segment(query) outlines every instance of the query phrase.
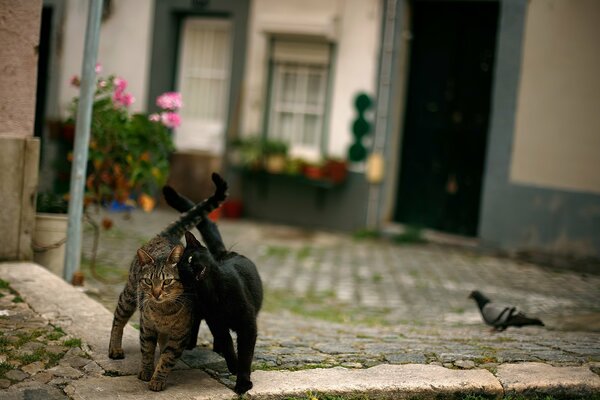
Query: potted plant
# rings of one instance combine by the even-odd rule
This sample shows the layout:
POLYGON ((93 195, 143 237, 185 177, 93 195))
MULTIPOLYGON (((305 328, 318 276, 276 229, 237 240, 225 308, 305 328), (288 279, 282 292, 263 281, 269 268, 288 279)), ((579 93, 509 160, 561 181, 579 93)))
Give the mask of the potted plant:
POLYGON ((281 173, 285 171, 288 149, 287 143, 278 140, 268 139, 263 140, 262 150, 265 168, 270 173, 281 173))
POLYGON ((34 253, 34 261, 39 264, 45 267, 55 274, 61 277, 63 276, 65 246, 67 233, 68 221, 68 204, 64 196, 49 192, 38 194, 36 204, 36 216, 32 242, 34 253))
MULTIPOLYGON (((171 129, 179 126, 181 121, 178 111, 182 106, 181 94, 174 92, 167 92, 157 97, 156 104, 160 111, 149 115, 142 113, 132 113, 129 108, 136 100, 127 90, 127 80, 110 74, 107 78, 97 76, 92 112, 91 132, 86 182, 86 218, 93 225, 95 236, 90 265, 93 275, 99 234, 99 224, 88 214, 89 206, 95 205, 97 214, 100 206, 125 209, 137 203, 145 211, 151 211, 156 203, 155 198, 166 181, 169 169, 169 156, 174 151, 171 129)), ((70 113, 67 123, 77 121, 76 115, 79 98, 75 97, 70 105, 70 113)), ((80 83, 78 77, 74 76, 70 81, 73 86, 78 87, 80 83)), ((112 226, 112 221, 103 220, 101 225, 106 228, 112 226)), ((102 66, 96 65, 96 73, 100 74, 102 66)))
MULTIPOLYGON (((128 81, 112 75, 107 78, 98 77, 92 112, 91 135, 89 146, 89 161, 86 185, 88 202, 99 205, 124 204, 129 200, 135 200, 146 210, 151 210, 154 206, 154 196, 167 179, 169 166, 169 157, 174 148, 170 130, 180 125, 180 117, 177 111, 182 105, 180 94, 171 91, 158 97, 156 103, 162 112, 148 115, 141 113, 131 113, 129 107, 136 99, 126 91, 128 81)), ((76 121, 78 97, 71 103, 69 120, 76 121)), ((71 81, 74 86, 79 86, 79 79, 75 76, 71 81)))

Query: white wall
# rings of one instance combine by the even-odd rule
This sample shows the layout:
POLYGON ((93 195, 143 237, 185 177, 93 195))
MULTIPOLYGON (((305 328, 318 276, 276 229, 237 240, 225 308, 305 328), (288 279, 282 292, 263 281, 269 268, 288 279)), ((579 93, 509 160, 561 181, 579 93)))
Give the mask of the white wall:
POLYGON ((530 0, 527 14, 523 54, 522 73, 519 90, 511 173, 511 182, 553 188, 600 193, 600 0, 530 0))
POLYGON ((254 0, 251 5, 247 57, 247 64, 245 76, 242 127, 242 135, 253 135, 262 133, 264 112, 266 105, 266 81, 268 73, 268 40, 270 34, 293 34, 319 36, 326 38, 335 44, 336 52, 334 59, 329 125, 324 133, 328 139, 328 155, 345 156, 352 139, 350 131, 355 115, 353 107, 354 98, 359 91, 375 96, 381 25, 381 0, 254 0))
MULTIPOLYGON (((114 74, 127 80, 129 84, 127 90, 137 99, 130 109, 134 111, 140 111, 145 109, 148 84, 148 79, 152 32, 154 1, 150 0, 112 0, 112 12, 108 19, 102 23, 101 28, 98 60, 103 66, 102 76, 114 74)), ((73 75, 80 75, 89 2, 85 0, 66 0, 62 37, 62 42, 59 46, 62 50, 60 57, 61 70, 59 88, 59 100, 63 116, 72 98, 78 94, 77 90, 69 85, 70 80, 73 75)))

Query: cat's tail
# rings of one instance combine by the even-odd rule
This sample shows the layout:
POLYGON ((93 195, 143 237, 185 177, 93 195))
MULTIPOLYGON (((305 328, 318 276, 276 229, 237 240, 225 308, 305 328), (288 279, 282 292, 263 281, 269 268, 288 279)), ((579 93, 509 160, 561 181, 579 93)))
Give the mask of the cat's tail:
MULTIPOLYGON (((186 207, 187 212, 186 212, 176 221, 167 226, 159 235, 165 237, 177 238, 178 240, 187 231, 191 229, 199 223, 204 217, 204 215, 209 213, 220 206, 220 205, 227 197, 227 192, 228 186, 226 181, 217 173, 213 173, 211 177, 213 182, 215 185, 215 191, 213 195, 200 203, 194 205, 190 208, 186 207)), ((180 211, 178 207, 172 206, 180 211)), ((178 205, 185 205, 185 201, 184 203, 178 205)))
POLYGON ((189 210, 196 204, 185 197, 181 195, 172 187, 167 185, 168 186, 164 186, 162 190, 164 199, 168 205, 181 213, 187 212, 189 210))

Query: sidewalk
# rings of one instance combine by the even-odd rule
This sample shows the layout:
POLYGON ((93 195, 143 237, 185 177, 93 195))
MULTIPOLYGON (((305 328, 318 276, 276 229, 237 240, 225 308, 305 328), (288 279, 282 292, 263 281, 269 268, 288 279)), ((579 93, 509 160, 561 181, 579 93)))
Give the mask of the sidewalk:
MULTIPOLYGON (((255 260, 265 283, 267 298, 259 319, 259 334, 253 372, 254 389, 248 393, 254 398, 307 398, 307 392, 390 398, 453 396, 463 394, 502 395, 516 393, 544 393, 571 398, 600 393, 600 335, 597 331, 600 307, 600 277, 548 271, 536 266, 433 245, 401 246, 380 240, 355 240, 345 235, 303 231, 287 227, 241 222, 223 221, 219 223, 226 244, 255 260), (542 318, 548 327, 513 329, 493 335, 481 322, 474 304, 465 298, 475 287, 501 302, 511 302, 542 318)), ((122 361, 109 360, 106 355, 113 308, 122 284, 106 284, 86 277, 85 291, 70 286, 34 264, 0 264, 0 276, 25 302, 14 302, 16 295, 5 288, 0 304, 4 317, 0 317, 1 345, 9 349, 9 361, 14 361, 13 354, 41 347, 57 351, 50 369, 44 357, 35 368, 23 362, 9 371, 8 379, 0 380, 7 398, 23 398, 25 391, 53 398, 235 398, 223 359, 210 351, 210 336, 204 324, 197 349, 185 353, 178 371, 171 373, 165 393, 150 393, 135 377, 139 363, 139 346, 136 329, 128 327, 124 338, 126 359, 122 361), (44 333, 28 341, 25 332, 40 331, 44 333), (59 326, 67 335, 54 339, 59 326)), ((161 209, 149 215, 135 213, 128 222, 115 217, 115 229, 103 233, 99 258, 100 272, 111 277, 126 269, 137 247, 177 216, 161 209)))

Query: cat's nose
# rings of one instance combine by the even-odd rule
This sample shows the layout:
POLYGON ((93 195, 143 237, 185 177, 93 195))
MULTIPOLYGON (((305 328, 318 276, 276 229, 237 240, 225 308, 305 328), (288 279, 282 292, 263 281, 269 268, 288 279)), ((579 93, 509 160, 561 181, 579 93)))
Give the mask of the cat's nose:
POLYGON ((161 292, 160 290, 152 290, 152 294, 154 298, 158 300, 160 298, 161 292))

